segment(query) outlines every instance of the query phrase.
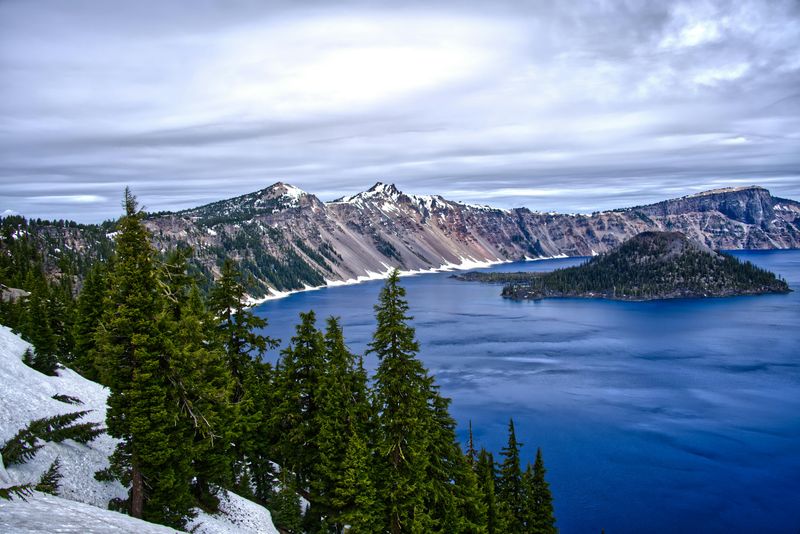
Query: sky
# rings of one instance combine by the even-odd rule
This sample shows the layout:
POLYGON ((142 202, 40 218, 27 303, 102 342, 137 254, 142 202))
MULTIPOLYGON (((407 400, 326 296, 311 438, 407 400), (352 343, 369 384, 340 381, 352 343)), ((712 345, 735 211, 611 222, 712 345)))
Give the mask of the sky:
POLYGON ((778 196, 800 199, 800 3, 795 0, 677 1, 533 1, 345 2, 237 0, 146 0, 110 2, 103 0, 0 0, 0 212, 92 222, 120 216, 123 187, 129 186, 148 210, 176 210, 255 191, 282 180, 328 200, 367 189, 377 181, 395 183, 402 191, 506 208, 523 206, 542 211, 584 212, 642 204, 720 187, 759 184, 778 196))

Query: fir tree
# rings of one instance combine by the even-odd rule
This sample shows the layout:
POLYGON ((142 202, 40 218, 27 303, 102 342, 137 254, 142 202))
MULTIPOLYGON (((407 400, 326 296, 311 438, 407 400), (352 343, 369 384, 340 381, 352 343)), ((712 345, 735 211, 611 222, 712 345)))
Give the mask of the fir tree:
POLYGON ((24 336, 34 347, 34 355, 31 366, 38 371, 51 376, 55 376, 58 364, 57 351, 57 339, 53 331, 48 300, 49 294, 44 278, 33 278, 31 293, 27 300, 26 313, 27 318, 23 332, 24 336))
POLYGON ((513 420, 509 420, 508 430, 509 434, 507 446, 501 450, 502 461, 499 472, 499 477, 497 483, 497 498, 503 504, 501 513, 505 515, 507 531, 511 533, 524 532, 524 509, 525 505, 522 482, 522 475, 519 450, 522 444, 517 442, 515 432, 513 420))
POLYGON ((180 407, 170 380, 171 369, 166 347, 169 331, 163 315, 165 306, 159 290, 158 274, 148 232, 142 223, 135 198, 126 188, 124 204, 126 214, 119 222, 114 266, 105 303, 102 327, 98 329, 97 346, 102 380, 110 389, 106 422, 109 434, 122 440, 112 458, 112 471, 125 483, 130 482, 128 508, 132 516, 178 527, 182 526, 191 509, 192 499, 189 489, 191 454, 190 427, 180 413, 180 407))
MULTIPOLYGON (((342 495, 350 495, 354 476, 344 474, 344 464, 350 461, 350 469, 357 462, 362 462, 365 471, 359 474, 358 483, 375 494, 371 479, 371 470, 367 470, 369 459, 367 446, 364 441, 370 411, 367 396, 366 375, 360 361, 346 347, 341 326, 337 318, 329 317, 324 338, 325 358, 324 371, 320 378, 317 396, 319 408, 315 425, 318 429, 316 444, 319 456, 314 468, 311 486, 311 502, 334 530, 340 531, 345 523, 341 516, 344 508, 351 509, 356 506, 371 506, 366 498, 359 498, 360 505, 350 501, 342 495), (353 439, 358 439, 358 443, 349 443, 353 439)), ((358 515, 362 524, 367 516, 375 519, 375 503, 371 503, 372 511, 367 509, 347 512, 358 515)))
POLYGON ((378 465, 378 492, 384 501, 385 529, 394 533, 433 530, 433 521, 426 506, 432 490, 427 474, 429 469, 429 444, 432 414, 429 404, 433 382, 423 365, 415 356, 419 349, 413 329, 409 324, 408 305, 405 299, 405 289, 399 285, 399 274, 397 269, 390 274, 380 295, 376 310, 377 326, 368 350, 380 359, 374 380, 374 409, 377 414, 375 443, 378 465))
POLYGON ((96 332, 100 324, 104 309, 103 305, 106 288, 106 278, 107 274, 106 263, 97 261, 93 266, 86 278, 82 289, 78 297, 76 307, 76 318, 73 335, 74 341, 74 360, 71 366, 89 380, 98 381, 99 375, 95 361, 96 357, 96 332))
POLYGON ((187 259, 190 251, 184 248, 170 254, 162 269, 161 289, 166 301, 164 318, 173 334, 165 341, 170 364, 170 381, 183 417, 189 423, 192 443, 192 487, 195 498, 204 509, 215 511, 218 503, 211 486, 230 486, 233 482, 231 443, 233 439, 238 407, 231 403, 233 382, 222 346, 214 341, 214 319, 207 311, 194 279, 188 273, 187 259))
POLYGON ((233 260, 226 259, 221 270, 221 276, 210 292, 208 303, 209 310, 216 318, 216 338, 223 348, 226 357, 228 369, 234 383, 230 401, 235 406, 236 416, 232 429, 233 457, 233 470, 236 490, 241 494, 247 495, 251 493, 249 481, 253 478, 266 482, 266 473, 251 473, 251 459, 260 463, 260 469, 267 469, 268 463, 262 459, 264 433, 259 430, 265 423, 265 413, 258 400, 263 400, 263 394, 246 386, 258 383, 265 371, 258 362, 267 349, 276 347, 278 341, 257 332, 267 327, 267 321, 253 314, 246 306, 246 294, 241 274, 233 260), (254 440, 259 437, 259 442, 254 440))
POLYGON ((486 511, 486 522, 488 534, 500 534, 505 532, 505 526, 500 516, 498 509, 498 503, 496 499, 496 472, 494 459, 492 453, 481 447, 476 461, 475 468, 478 484, 486 511))
POLYGON ((273 520, 276 526, 280 528, 281 530, 290 534, 298 534, 303 532, 302 525, 303 520, 301 512, 300 498, 293 488, 284 477, 283 483, 278 491, 274 493, 269 504, 273 520))
POLYGON ((59 471, 60 467, 60 462, 59 457, 57 457, 51 464, 47 471, 43 473, 34 489, 41 492, 57 495, 60 484, 60 480, 64 477, 59 471))
POLYGON ((330 495, 329 502, 331 509, 335 511, 334 520, 334 527, 336 532, 341 532, 345 524, 349 526, 348 533, 357 534, 368 534, 384 532, 384 524, 380 501, 375 485, 371 477, 372 471, 372 458, 365 442, 357 433, 352 433, 347 441, 347 448, 341 467, 341 474, 330 495))
POLYGON ((295 475, 298 489, 304 492, 308 490, 308 483, 319 460, 319 453, 317 446, 319 411, 318 395, 320 390, 320 381, 324 363, 325 346, 323 335, 316 327, 316 317, 313 311, 300 314, 301 322, 296 328, 296 335, 292 337, 290 346, 284 350, 277 367, 275 391, 277 402, 271 414, 272 423, 281 438, 276 448, 277 460, 283 470, 287 470, 295 475))
POLYGON ((523 477, 523 485, 525 492, 525 513, 527 532, 535 534, 555 534, 557 530, 553 511, 552 496, 548 484, 545 479, 545 469, 540 448, 538 448, 536 458, 533 468, 529 463, 523 477))

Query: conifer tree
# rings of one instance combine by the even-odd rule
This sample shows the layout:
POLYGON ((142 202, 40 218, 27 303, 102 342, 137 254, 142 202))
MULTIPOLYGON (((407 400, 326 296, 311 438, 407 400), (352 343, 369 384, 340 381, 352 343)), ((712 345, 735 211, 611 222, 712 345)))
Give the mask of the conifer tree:
POLYGON ((233 260, 225 259, 219 279, 211 290, 208 302, 209 311, 216 317, 217 340, 222 344, 226 356, 228 369, 233 380, 233 388, 230 400, 235 407, 236 415, 232 430, 233 456, 233 469, 236 491, 247 496, 250 492, 250 479, 265 481, 263 474, 251 473, 251 459, 260 463, 261 469, 266 469, 267 463, 260 460, 263 443, 254 441, 260 434, 259 430, 265 423, 265 414, 262 410, 267 407, 258 404, 265 397, 256 390, 247 387, 260 383, 267 368, 260 364, 260 359, 267 350, 276 346, 278 341, 257 332, 267 327, 267 321, 255 315, 246 307, 246 295, 241 274, 233 260))
POLYGON ((183 249, 170 254, 162 269, 161 286, 165 301, 165 319, 172 334, 166 341, 166 350, 169 356, 170 366, 169 378, 182 415, 190 424, 193 448, 192 453, 192 487, 194 495, 205 509, 215 510, 218 503, 211 486, 230 486, 233 482, 231 441, 233 437, 237 407, 231 403, 233 382, 222 346, 214 341, 214 319, 207 311, 195 281, 188 273, 187 258, 191 250, 183 249))
POLYGON ((50 317, 49 292, 43 276, 35 276, 31 274, 31 291, 27 301, 26 312, 26 321, 24 326, 23 335, 34 347, 34 356, 32 362, 32 367, 40 372, 51 376, 55 376, 58 363, 57 352, 57 339, 52 329, 52 322, 50 317))
POLYGON ((54 495, 57 495, 60 484, 60 480, 64 477, 59 471, 61 466, 59 457, 57 456, 48 469, 48 470, 43 473, 39 481, 34 488, 37 491, 54 495))
POLYGON ((128 511, 133 516, 177 527, 182 526, 191 509, 192 501, 189 489, 191 453, 190 427, 180 415, 179 407, 169 379, 170 367, 165 340, 169 333, 163 318, 164 303, 159 288, 153 250, 134 196, 126 188, 124 201, 125 213, 119 224, 116 242, 116 257, 104 308, 102 327, 98 329, 97 348, 103 381, 110 389, 106 422, 109 434, 122 440, 111 459, 111 471, 125 483, 130 483, 128 511))
POLYGON ((522 482, 522 475, 519 450, 522 444, 517 442, 515 432, 513 420, 510 419, 508 429, 509 434, 507 446, 501 450, 502 461, 497 482, 497 497, 502 505, 501 514, 505 515, 506 527, 508 532, 513 533, 524 532, 524 509, 525 505, 522 482))
POLYGON ((432 426, 432 411, 429 406, 433 381, 421 363, 415 356, 419 349, 413 329, 409 324, 408 305, 405 299, 405 289, 399 285, 399 273, 396 269, 390 274, 380 295, 376 310, 377 326, 368 350, 380 359, 374 379, 374 409, 377 414, 375 443, 378 466, 378 492, 384 502, 384 528, 394 533, 433 530, 434 524, 426 505, 432 491, 428 474, 430 458, 429 453, 430 430, 432 426))
POLYGON ((272 424, 281 438, 276 448, 277 460, 282 469, 293 473, 299 490, 306 492, 311 477, 319 460, 319 452, 317 448, 317 435, 319 431, 319 407, 318 396, 324 363, 325 345, 323 335, 316 327, 316 317, 313 311, 300 314, 301 322, 296 328, 296 333, 289 346, 283 352, 277 367, 275 391, 277 401, 271 415, 272 424))
POLYGON ((93 265, 86 278, 76 304, 76 319, 74 327, 74 360, 71 366, 89 380, 98 381, 99 375, 95 361, 96 355, 96 332, 103 316, 103 305, 106 289, 106 282, 107 268, 104 262, 98 261, 93 265))
POLYGON ((369 412, 366 381, 366 375, 360 361, 346 347, 341 326, 337 318, 329 317, 324 338, 325 350, 325 362, 317 394, 318 406, 316 426, 319 430, 316 440, 319 457, 314 468, 311 489, 311 502, 334 530, 340 531, 344 524, 341 516, 345 507, 363 523, 367 517, 375 518, 375 503, 369 503, 365 497, 358 497, 359 504, 347 497, 352 494, 352 484, 356 482, 375 496, 367 446, 365 442, 369 412), (362 463, 364 473, 345 475, 345 465, 348 461, 352 470, 355 463, 362 463), (356 511, 351 509, 356 506, 364 506, 371 509, 356 511), (359 443, 351 444, 351 439, 358 439, 359 443))
POLYGON ((486 512, 486 522, 488 534, 500 534, 505 532, 505 526, 500 517, 498 509, 498 503, 496 499, 496 472, 494 459, 492 453, 481 447, 476 462, 475 467, 479 488, 481 492, 486 512))
POLYGON ((341 474, 338 483, 334 486, 328 502, 334 512, 334 528, 335 532, 341 532, 344 525, 349 525, 348 533, 357 534, 368 534, 385 532, 380 500, 371 476, 373 472, 372 459, 366 443, 355 431, 347 440, 347 448, 341 467, 341 474))
POLYGON ((523 485, 525 492, 525 513, 527 532, 535 534, 555 534, 558 530, 555 526, 555 519, 553 511, 552 496, 548 484, 545 479, 545 470, 540 447, 537 451, 535 463, 532 467, 529 463, 523 477, 523 485))
POLYGON ((435 388, 432 392, 433 421, 430 431, 431 440, 428 454, 430 458, 428 476, 432 489, 428 506, 438 531, 449 533, 477 533, 486 531, 486 511, 479 492, 477 479, 462 452, 455 435, 455 422, 448 412, 449 400, 439 395, 435 388))

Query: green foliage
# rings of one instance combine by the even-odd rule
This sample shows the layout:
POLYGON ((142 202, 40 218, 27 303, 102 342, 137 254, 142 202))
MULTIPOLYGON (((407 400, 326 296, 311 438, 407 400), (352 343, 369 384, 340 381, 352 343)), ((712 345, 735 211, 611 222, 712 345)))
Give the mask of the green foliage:
POLYGON ((319 452, 314 445, 319 431, 318 420, 319 407, 318 398, 321 375, 324 364, 325 345, 323 335, 316 327, 316 317, 313 311, 300 314, 301 322, 296 328, 296 333, 288 348, 284 350, 276 370, 276 402, 271 415, 271 421, 277 432, 282 437, 276 449, 277 461, 282 467, 294 473, 299 488, 306 488, 315 467, 319 460, 319 452))
POLYGON ((464 279, 509 283, 503 290, 503 295, 516 298, 538 298, 554 296, 594 296, 621 299, 642 299, 734 295, 789 291, 788 285, 773 274, 748 262, 742 262, 730 255, 708 251, 690 242, 682 234, 663 232, 644 232, 632 238, 613 251, 594 257, 584 264, 547 273, 472 273, 464 279))
POLYGON ((285 482, 278 491, 273 495, 269 504, 272 515, 273 523, 282 530, 291 534, 298 534, 302 532, 302 523, 301 506, 299 497, 295 490, 285 482))
POLYGON ((74 423, 89 411, 80 411, 67 414, 63 414, 31 421, 26 428, 22 429, 0 449, 4 461, 8 464, 18 464, 27 462, 34 457, 36 453, 42 446, 38 441, 51 442, 61 442, 67 439, 72 439, 77 442, 84 444, 94 439, 105 431, 96 423, 74 423))
POLYGON ((523 485, 526 505, 524 512, 525 523, 527 532, 539 534, 554 534, 558 531, 555 525, 555 518, 553 513, 552 496, 548 484, 545 479, 545 471, 541 450, 538 448, 534 466, 528 465, 523 477, 523 485))
POLYGON ((513 420, 510 419, 508 429, 509 435, 507 444, 501 451, 502 460, 497 481, 497 498, 503 504, 501 513, 505 515, 503 521, 509 532, 524 532, 524 524, 525 498, 524 494, 519 450, 522 444, 517 442, 513 420))
POLYGON ((54 495, 57 495, 60 483, 63 476, 59 471, 61 463, 58 457, 51 463, 51 464, 47 471, 42 474, 39 481, 34 488, 37 491, 54 495))
POLYGON ((93 265, 86 278, 76 304, 76 319, 73 332, 74 342, 74 359, 71 366, 86 378, 96 381, 99 379, 99 371, 97 365, 97 331, 100 326, 104 311, 103 303, 107 287, 108 268, 106 263, 98 262, 93 265))
POLYGON ((67 395, 61 394, 54 394, 51 398, 60 402, 68 404, 79 405, 83 403, 79 398, 67 395))
POLYGON ((16 485, 5 487, 0 487, 0 499, 7 500, 12 500, 15 496, 25 501, 27 497, 31 496, 33 489, 31 484, 25 484, 21 485, 16 485))
POLYGON ((96 347, 101 378, 111 391, 108 400, 107 423, 109 434, 123 440, 111 458, 112 470, 124 482, 130 480, 129 506, 131 515, 171 526, 180 527, 189 515, 193 502, 188 483, 191 478, 191 425, 180 415, 181 401, 172 381, 175 377, 168 354, 167 340, 170 335, 170 323, 165 313, 166 306, 159 285, 154 252, 149 241, 149 233, 142 224, 135 197, 126 189, 124 206, 127 214, 119 221, 115 261, 110 274, 101 327, 97 331, 96 347))

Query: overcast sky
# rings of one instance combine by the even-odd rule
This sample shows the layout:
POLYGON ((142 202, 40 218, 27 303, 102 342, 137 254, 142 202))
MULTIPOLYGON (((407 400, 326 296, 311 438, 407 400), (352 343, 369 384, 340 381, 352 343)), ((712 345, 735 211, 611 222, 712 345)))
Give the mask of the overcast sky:
POLYGON ((795 0, 652 2, 487 1, 463 2, 269 2, 257 0, 116 1, 100 0, 0 0, 0 212, 11 210, 28 216, 68 218, 90 223, 119 215, 122 189, 129 184, 149 210, 178 209, 261 189, 277 181, 289 182, 326 200, 366 189, 376 181, 394 182, 403 191, 507 207, 525 206, 545 211, 581 212, 645 203, 716 187, 759 184, 780 196, 800 199, 800 3, 795 0))

